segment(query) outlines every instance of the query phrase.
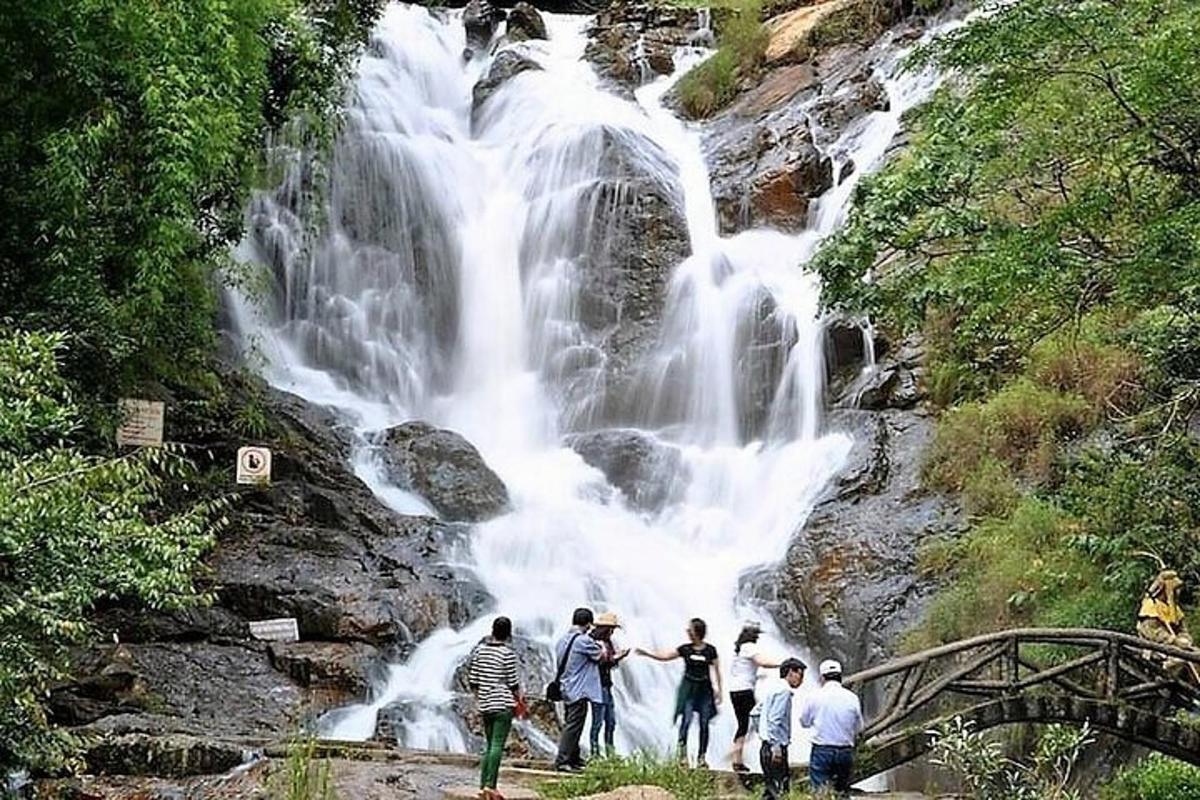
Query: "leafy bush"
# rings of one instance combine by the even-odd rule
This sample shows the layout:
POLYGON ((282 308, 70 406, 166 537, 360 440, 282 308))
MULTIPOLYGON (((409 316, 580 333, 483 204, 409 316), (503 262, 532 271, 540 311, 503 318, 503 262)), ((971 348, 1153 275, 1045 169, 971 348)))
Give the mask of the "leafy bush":
POLYGON ((919 649, 988 631, 1036 621, 1098 579, 1097 570, 1070 546, 1070 538, 1077 527, 1076 521, 1052 504, 1028 498, 1022 500, 1009 515, 983 520, 956 542, 940 544, 935 551, 936 560, 927 552, 922 564, 946 571, 952 577, 930 605, 923 625, 911 633, 906 644, 909 649, 919 649))
POLYGON ((87 632, 86 615, 102 599, 133 598, 155 607, 175 606, 193 600, 192 574, 221 520, 222 501, 201 503, 180 513, 171 513, 156 500, 165 479, 184 480, 187 463, 169 449, 140 450, 115 458, 87 456, 68 444, 78 429, 78 412, 56 365, 63 348, 62 336, 0 332, 0 770, 22 767, 51 771, 70 764, 71 739, 50 729, 43 704, 52 685, 65 677, 67 646, 83 641, 87 632))
POLYGON ((717 794, 714 775, 706 770, 695 770, 673 761, 663 761, 646 752, 627 758, 592 759, 581 773, 544 785, 540 789, 543 796, 551 798, 571 798, 606 792, 624 786, 644 785, 662 787, 680 800, 708 800, 717 794))
POLYGON ((995 472, 997 465, 1003 465, 1017 478, 1034 483, 1046 480, 1056 454, 1058 439, 1081 431, 1092 419, 1091 409, 1083 398, 1044 388, 1029 380, 1021 379, 1010 384, 987 400, 967 404, 950 410, 940 420, 925 472, 927 480, 933 487, 960 492, 968 483, 977 469, 987 469, 995 472))
POLYGON ((754 75, 759 70, 768 39, 767 34, 760 21, 761 0, 746 0, 736 6, 722 27, 716 53, 693 68, 679 80, 676 89, 683 111, 692 118, 706 117, 727 104, 737 92, 740 82, 754 75))
POLYGON ((1101 800, 1200 800, 1200 768, 1169 757, 1153 754, 1134 765, 1124 769, 1110 782, 1101 788, 1100 795, 1101 800))
POLYGON ((1083 750, 1095 740, 1089 728, 1076 729, 1065 726, 1048 726, 1039 737, 1028 760, 1023 761, 1005 757, 1001 745, 975 729, 971 722, 957 717, 928 732, 933 743, 929 762, 952 773, 975 800, 1072 800, 1080 795, 1069 788, 1073 770, 1083 750))

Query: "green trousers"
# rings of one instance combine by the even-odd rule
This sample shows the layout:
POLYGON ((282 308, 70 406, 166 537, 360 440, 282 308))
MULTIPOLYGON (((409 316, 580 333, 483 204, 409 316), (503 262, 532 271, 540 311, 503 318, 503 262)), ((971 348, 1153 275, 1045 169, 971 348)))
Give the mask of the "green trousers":
POLYGON ((496 789, 501 761, 513 719, 512 709, 500 712, 482 714, 485 742, 485 747, 481 763, 481 788, 496 789))

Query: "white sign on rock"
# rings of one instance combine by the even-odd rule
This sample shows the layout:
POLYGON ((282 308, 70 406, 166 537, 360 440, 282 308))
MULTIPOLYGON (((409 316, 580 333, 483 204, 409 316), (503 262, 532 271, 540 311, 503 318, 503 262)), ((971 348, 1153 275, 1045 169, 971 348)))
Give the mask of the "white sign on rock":
POLYGON ((271 476, 271 451, 265 447, 247 446, 239 449, 237 455, 237 464, 236 483, 241 484, 259 485, 269 483, 271 476))
POLYGON ((164 402, 135 399, 122 399, 117 403, 121 421, 116 433, 116 441, 119 446, 148 446, 157 447, 162 446, 165 410, 164 402))
POLYGON ((298 624, 296 618, 278 618, 258 621, 253 621, 248 623, 250 634, 255 638, 262 640, 288 642, 294 642, 299 641, 298 624))

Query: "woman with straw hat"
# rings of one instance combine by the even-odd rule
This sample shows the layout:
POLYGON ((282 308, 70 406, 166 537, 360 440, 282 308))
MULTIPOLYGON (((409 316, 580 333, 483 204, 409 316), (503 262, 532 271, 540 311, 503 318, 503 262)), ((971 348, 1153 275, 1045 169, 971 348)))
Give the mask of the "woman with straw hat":
POLYGON ((612 640, 613 631, 621 627, 617 616, 611 612, 605 612, 598 615, 594 621, 591 636, 601 644, 603 651, 599 665, 603 702, 591 704, 592 721, 590 731, 591 758, 597 758, 600 753, 599 740, 602 729, 604 733, 605 745, 605 755, 609 757, 615 755, 614 739, 616 720, 613 687, 612 671, 629 653, 628 649, 617 650, 612 640))

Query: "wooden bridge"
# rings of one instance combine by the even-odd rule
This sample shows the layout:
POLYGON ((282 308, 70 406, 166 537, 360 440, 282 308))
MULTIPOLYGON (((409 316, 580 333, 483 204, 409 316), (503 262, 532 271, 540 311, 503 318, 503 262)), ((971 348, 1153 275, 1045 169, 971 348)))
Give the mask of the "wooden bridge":
POLYGON ((1087 723, 1094 729, 1200 766, 1200 722, 1181 721, 1177 713, 1200 703, 1200 653, 1153 643, 1130 635, 1105 630, 1027 628, 987 634, 925 651, 847 676, 844 683, 862 696, 867 720, 855 772, 860 779, 891 769, 930 750, 929 729, 954 716, 973 721, 977 730, 1013 723, 1087 723))

